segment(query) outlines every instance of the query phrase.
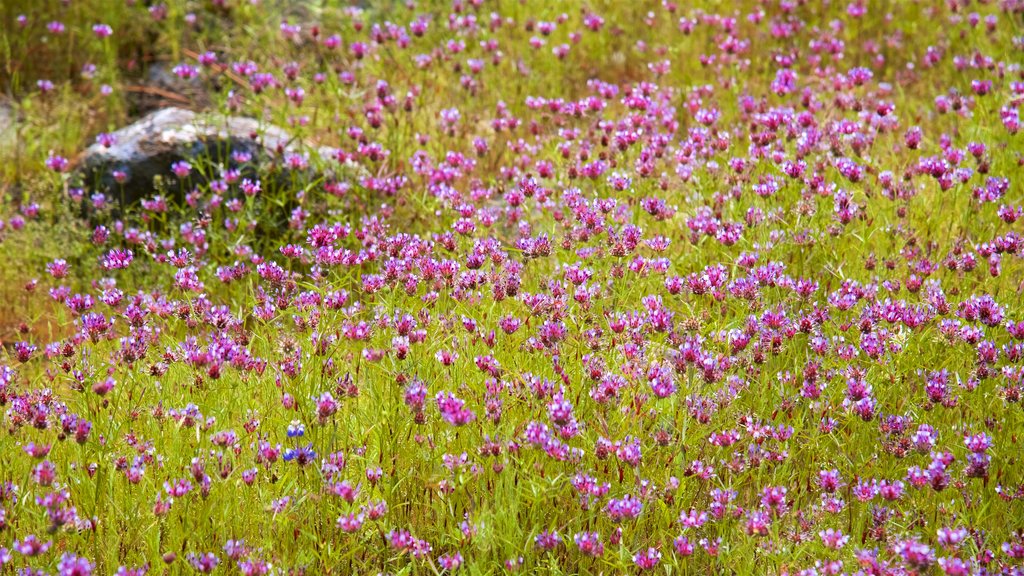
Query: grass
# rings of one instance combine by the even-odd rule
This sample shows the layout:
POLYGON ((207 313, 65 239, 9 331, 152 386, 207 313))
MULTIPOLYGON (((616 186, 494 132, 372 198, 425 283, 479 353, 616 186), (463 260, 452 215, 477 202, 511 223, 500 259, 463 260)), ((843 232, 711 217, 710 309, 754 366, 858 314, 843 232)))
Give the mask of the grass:
POLYGON ((371 3, 365 10, 324 3, 168 2, 161 20, 142 4, 86 0, 64 4, 13 3, 3 16, 0 84, 15 121, 0 140, 0 341, 0 419, 0 574, 24 569, 103 574, 145 568, 154 573, 205 571, 199 555, 215 554, 218 573, 544 573, 903 574, 1011 572, 1021 566, 1021 434, 1020 224, 1021 137, 1013 125, 1021 101, 1020 14, 1008 3, 956 8, 937 2, 842 3, 596 2, 371 3), (170 200, 167 211, 115 205, 89 212, 70 196, 81 176, 45 168, 53 154, 73 159, 96 138, 138 117, 145 93, 206 112, 248 115, 285 128, 303 145, 338 147, 351 157, 348 168, 310 154, 310 170, 253 162, 263 190, 250 196, 209 158, 191 158, 195 174, 224 181, 225 190, 169 174, 152 189, 170 200), (145 81, 152 66, 194 65, 211 50, 218 63, 200 68, 201 94, 156 93, 145 81), (607 509, 628 494, 643 503, 637 518, 616 522, 607 509), (597 532, 604 551, 591 557, 573 540, 583 532, 597 532), (607 494, 580 495, 580 474, 608 487, 607 494), (835 468, 843 481, 833 493, 821 486, 820 473, 835 468), (103 267, 115 249, 133 252, 125 268, 103 267), (554 529, 563 543, 543 551, 536 538, 554 529), (37 555, 23 553, 30 535, 53 546, 37 555), (679 518, 692 510, 708 519, 689 528, 679 518), (350 513, 363 518, 351 533, 338 526, 350 513), (652 567, 637 556, 650 547, 661 553, 652 567), (179 200, 195 186, 202 210, 179 200), (437 400, 444 392, 466 402, 461 409, 437 400), (919 146, 906 140, 913 125, 922 131, 919 146), (96 37, 97 23, 111 25, 113 36, 96 37), (830 547, 828 529, 850 538, 830 547), (425 399, 416 401, 413 382, 425 384, 425 399), (415 543, 395 545, 404 530, 415 543))

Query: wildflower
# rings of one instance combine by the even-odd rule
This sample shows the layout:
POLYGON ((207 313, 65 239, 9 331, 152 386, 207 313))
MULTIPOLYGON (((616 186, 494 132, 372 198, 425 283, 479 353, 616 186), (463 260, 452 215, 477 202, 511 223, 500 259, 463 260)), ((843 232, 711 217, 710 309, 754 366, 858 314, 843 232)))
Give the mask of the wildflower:
POLYGON ((840 531, 829 528, 819 532, 819 536, 826 547, 837 550, 843 548, 850 538, 849 536, 845 535, 840 531))
POLYGON ((677 554, 684 557, 692 555, 695 549, 693 545, 686 536, 678 536, 673 542, 673 547, 677 554))
POLYGON ((535 536, 535 544, 538 549, 545 550, 552 550, 561 544, 561 538, 557 531, 544 531, 535 536))
POLYGON ((661 552, 655 548, 649 548, 642 551, 638 551, 633 558, 635 565, 642 570, 650 570, 657 566, 661 558, 661 552))
POLYGON ((215 568, 219 565, 220 561, 218 557, 212 552, 205 552, 207 553, 193 554, 189 554, 187 557, 189 564, 197 571, 204 574, 212 573, 215 568))
POLYGON ((457 552, 453 554, 443 554, 438 557, 438 563, 444 571, 453 571, 460 567, 463 563, 463 556, 457 552))
POLYGON ((316 399, 316 412, 318 420, 321 424, 325 423, 328 419, 336 413, 338 409, 338 404, 330 393, 331 392, 325 392, 316 399))
POLYGON ((293 460, 301 467, 304 467, 314 462, 316 458, 316 452, 313 450, 312 443, 296 448, 286 449, 283 454, 284 461, 289 462, 293 460))
POLYGON ((48 157, 45 162, 46 167, 55 172, 65 172, 69 168, 70 164, 66 158, 51 153, 48 157))
POLYGON ((347 533, 352 533, 358 531, 363 525, 365 517, 365 513, 351 513, 346 515, 344 514, 338 518, 337 523, 338 528, 347 533))
POLYGON ((639 516, 643 508, 641 501, 635 497, 628 494, 620 499, 612 499, 606 504, 605 511, 613 522, 618 522, 628 519, 634 519, 639 516))
POLYGON ((599 534, 596 532, 581 532, 574 535, 574 541, 579 549, 582 553, 589 556, 598 557, 602 555, 604 551, 604 545, 601 543, 599 534))
POLYGON ((287 428, 287 436, 290 438, 302 437, 305 433, 305 426, 299 421, 294 420, 290 422, 287 428))
MULTIPOLYGON (((172 68, 172 72, 177 76, 183 80, 190 80, 196 78, 200 73, 199 69, 194 66, 187 64, 178 64, 172 68)), ((179 174, 178 170, 172 168, 174 172, 179 178, 183 178, 188 173, 185 170, 185 174, 179 174)))
POLYGON ((102 259, 101 265, 104 270, 112 270, 125 269, 131 264, 134 255, 131 250, 116 248, 109 251, 102 259))
POLYGON ((61 558, 58 564, 58 573, 62 576, 91 576, 96 565, 87 559, 70 553, 64 553, 61 558))
POLYGON ((437 406, 443 418, 452 425, 459 426, 467 424, 475 419, 475 414, 466 407, 464 401, 456 397, 449 392, 439 392, 436 397, 437 406))
POLYGON ((911 539, 901 541, 896 544, 894 548, 895 552, 901 557, 906 564, 915 569, 922 570, 929 568, 934 563, 936 559, 933 551, 930 547, 915 540, 911 539))
POLYGON ((172 173, 179 178, 182 179, 188 176, 191 171, 192 167, 187 161, 181 160, 182 161, 177 161, 172 164, 171 169, 172 173))
POLYGON ((62 259, 57 259, 49 263, 46 266, 48 272, 56 279, 61 279, 66 277, 69 269, 67 262, 62 259))
POLYGON ((33 557, 45 554, 52 546, 52 541, 42 542, 34 535, 30 534, 21 540, 16 540, 12 545, 12 549, 24 556, 33 557))
POLYGON ((937 530, 938 543, 942 546, 948 549, 955 549, 966 540, 968 533, 966 529, 962 528, 956 528, 942 527, 937 530))

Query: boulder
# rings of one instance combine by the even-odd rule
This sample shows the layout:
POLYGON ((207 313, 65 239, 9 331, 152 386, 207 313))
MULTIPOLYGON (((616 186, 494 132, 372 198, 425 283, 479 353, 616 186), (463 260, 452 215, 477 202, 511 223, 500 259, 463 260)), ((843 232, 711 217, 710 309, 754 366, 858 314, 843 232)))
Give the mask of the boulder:
MULTIPOLYGON (((217 115, 202 115, 181 108, 165 108, 149 114, 136 122, 113 132, 114 142, 109 148, 97 143, 89 147, 77 161, 77 170, 89 190, 105 192, 125 205, 154 195, 154 177, 159 176, 173 181, 172 164, 185 159, 195 165, 198 157, 220 164, 233 166, 232 152, 238 151, 250 154, 254 162, 259 162, 295 149, 287 132, 276 126, 266 124, 252 118, 217 115), (118 183, 114 173, 121 173, 122 180, 118 183)), ((192 180, 200 179, 199 173, 193 169, 192 180)))

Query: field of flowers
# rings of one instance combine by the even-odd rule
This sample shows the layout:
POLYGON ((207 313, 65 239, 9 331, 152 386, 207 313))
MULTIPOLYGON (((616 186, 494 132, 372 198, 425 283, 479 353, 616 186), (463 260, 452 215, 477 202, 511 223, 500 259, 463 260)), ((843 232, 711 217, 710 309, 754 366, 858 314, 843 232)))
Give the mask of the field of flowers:
POLYGON ((465 0, 351 3, 257 0, 2 0, 0 24, 0 575, 285 574, 1024 574, 1024 193, 1024 0, 661 0, 465 0), (79 167, 83 149, 116 147, 120 128, 167 105, 248 118, 288 132, 292 140, 263 156, 238 149, 181 158, 139 198, 127 198, 121 169, 89 179, 79 167), (159 68, 171 79, 161 87, 145 82, 159 68))

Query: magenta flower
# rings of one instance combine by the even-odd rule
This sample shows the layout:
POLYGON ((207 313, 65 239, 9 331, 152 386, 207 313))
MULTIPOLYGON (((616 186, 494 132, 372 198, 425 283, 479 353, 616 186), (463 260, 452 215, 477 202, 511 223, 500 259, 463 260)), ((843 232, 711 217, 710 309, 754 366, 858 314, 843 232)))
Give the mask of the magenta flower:
POLYGON ((465 407, 465 402, 448 392, 439 392, 435 398, 439 410, 443 418, 452 425, 461 426, 469 423, 475 420, 475 414, 465 407))
POLYGON ((649 548, 645 550, 639 551, 633 556, 633 560, 637 567, 643 570, 649 570, 655 568, 661 560, 661 552, 655 548, 649 548))
POLYGON ((70 553, 64 553, 62 556, 58 565, 58 573, 62 576, 91 576, 96 565, 84 557, 80 557, 70 553))
POLYGON ((33 557, 45 554, 53 545, 53 541, 42 542, 34 535, 30 534, 21 540, 14 541, 11 548, 24 556, 33 557))
POLYGON ((58 155, 53 155, 52 152, 45 162, 46 167, 55 172, 66 172, 70 164, 67 159, 58 155))
POLYGON ((188 162, 184 161, 178 161, 173 163, 171 167, 172 172, 179 178, 182 179, 188 176, 191 171, 192 167, 188 162))
POLYGON ((597 532, 581 532, 574 535, 574 541, 581 552, 588 556, 598 557, 604 554, 604 546, 597 532))
POLYGON ((108 25, 100 23, 92 26, 92 30, 94 34, 97 38, 104 39, 112 35, 114 30, 108 25))
POLYGON ((131 263, 134 257, 131 250, 115 248, 109 251, 102 259, 101 264, 104 270, 117 270, 127 268, 131 263))

